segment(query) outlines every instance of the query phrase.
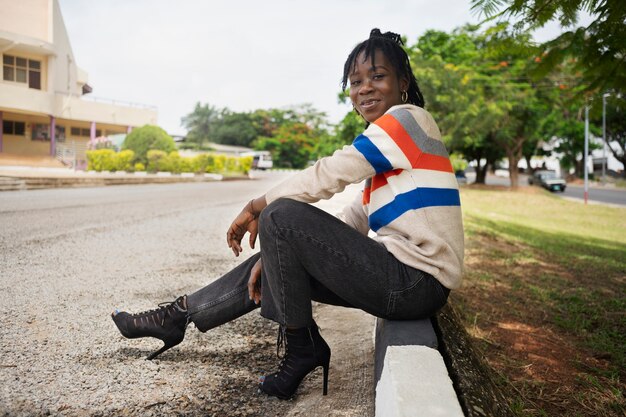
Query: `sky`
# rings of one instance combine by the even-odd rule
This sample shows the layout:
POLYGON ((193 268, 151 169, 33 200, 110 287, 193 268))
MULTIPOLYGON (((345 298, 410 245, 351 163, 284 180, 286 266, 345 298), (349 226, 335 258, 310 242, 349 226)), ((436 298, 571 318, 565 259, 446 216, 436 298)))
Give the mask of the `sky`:
MULTIPOLYGON (((307 103, 326 113, 331 123, 337 123, 352 108, 337 101, 344 62, 354 46, 368 37, 372 28, 401 33, 411 45, 428 29, 450 31, 467 23, 478 23, 482 18, 470 11, 470 0, 386 0, 321 0, 313 1, 285 0, 236 0, 224 1, 202 0, 58 0, 77 64, 89 74, 89 85, 94 88, 90 96, 155 106, 158 110, 158 124, 172 135, 187 133, 180 122, 199 102, 240 112, 264 108, 282 108, 307 103)), ((558 24, 551 24, 534 34, 537 41, 549 40, 561 33, 558 24)))

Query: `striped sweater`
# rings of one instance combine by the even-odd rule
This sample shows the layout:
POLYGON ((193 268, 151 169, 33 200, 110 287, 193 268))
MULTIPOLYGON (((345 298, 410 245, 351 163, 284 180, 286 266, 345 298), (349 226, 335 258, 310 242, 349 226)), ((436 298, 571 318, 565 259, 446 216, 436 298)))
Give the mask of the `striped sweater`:
POLYGON ((463 263, 464 239, 458 185, 445 147, 442 142, 439 130, 431 115, 423 109, 413 105, 403 104, 391 108, 356 138, 352 144, 336 151, 332 156, 320 159, 314 166, 300 172, 267 192, 266 199, 268 204, 279 198, 290 198, 308 203, 329 198, 349 185, 365 181, 363 193, 350 205, 345 208, 341 216, 344 221, 364 234, 371 230, 377 233, 373 238, 381 243, 402 263, 431 274, 448 288, 455 289, 461 285, 463 263))

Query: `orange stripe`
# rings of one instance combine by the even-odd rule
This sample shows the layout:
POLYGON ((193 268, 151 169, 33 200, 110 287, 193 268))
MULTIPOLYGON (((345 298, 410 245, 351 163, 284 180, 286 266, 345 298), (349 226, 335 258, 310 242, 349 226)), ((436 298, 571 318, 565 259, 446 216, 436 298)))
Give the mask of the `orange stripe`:
POLYGON ((388 184, 386 176, 384 172, 380 174, 376 174, 376 175, 372 177, 371 186, 370 188, 372 192, 388 184))
POLYGON ((395 169, 390 171, 384 172, 383 175, 387 178, 398 175, 404 170, 400 168, 399 169, 395 169))
POLYGON ((452 173, 453 169, 450 161, 448 158, 436 155, 424 153, 422 155, 414 166, 414 168, 421 169, 427 169, 446 172, 452 173))
POLYGON ((363 205, 366 205, 370 203, 371 190, 369 187, 365 187, 363 191, 363 197, 362 199, 363 205))
POLYGON ((402 151, 407 159, 411 162, 412 166, 416 162, 422 152, 409 135, 401 124, 391 114, 385 114, 374 122, 377 125, 386 132, 389 137, 393 140, 402 151))

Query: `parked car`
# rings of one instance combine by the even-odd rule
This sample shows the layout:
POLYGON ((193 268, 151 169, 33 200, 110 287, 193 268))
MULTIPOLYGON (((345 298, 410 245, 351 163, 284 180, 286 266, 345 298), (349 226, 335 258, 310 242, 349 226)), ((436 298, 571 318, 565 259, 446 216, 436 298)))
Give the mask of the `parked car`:
POLYGON ((456 171, 455 172, 455 177, 459 185, 462 185, 467 184, 467 178, 465 172, 462 170, 458 170, 456 171))
POLYGON ((532 185, 539 185, 552 192, 561 191, 561 192, 565 191, 566 187, 566 183, 564 179, 560 178, 554 171, 546 170, 538 170, 533 173, 528 179, 528 183, 532 185))

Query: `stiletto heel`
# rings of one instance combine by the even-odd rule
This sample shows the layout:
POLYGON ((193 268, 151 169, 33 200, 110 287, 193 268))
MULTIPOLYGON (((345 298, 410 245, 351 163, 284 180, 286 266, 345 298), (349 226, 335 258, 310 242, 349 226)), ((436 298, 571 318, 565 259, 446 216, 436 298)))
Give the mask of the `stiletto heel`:
POLYGON ((323 394, 324 396, 327 395, 328 383, 328 377, 329 367, 329 363, 326 363, 323 367, 323 394))
POLYGON ((267 394, 284 400, 290 398, 294 395, 302 380, 311 372, 321 365, 323 369, 323 395, 327 395, 329 366, 331 354, 329 346, 321 336, 315 323, 313 326, 295 329, 286 329, 281 327, 278 338, 277 347, 277 354, 284 340, 285 352, 278 371, 272 374, 262 377, 259 386, 260 390, 267 394))
POLYGON ((167 350, 181 343, 184 338, 185 331, 190 319, 187 309, 186 295, 180 297, 173 302, 163 303, 159 304, 159 308, 135 314, 130 314, 126 312, 120 312, 116 310, 112 315, 113 320, 121 334, 127 338, 153 337, 164 341, 164 346, 158 350, 150 354, 146 359, 151 360, 167 350))

